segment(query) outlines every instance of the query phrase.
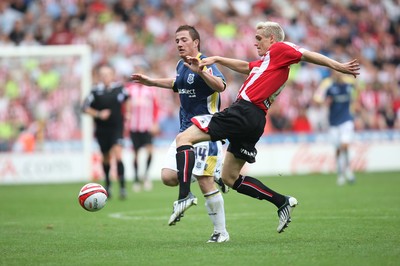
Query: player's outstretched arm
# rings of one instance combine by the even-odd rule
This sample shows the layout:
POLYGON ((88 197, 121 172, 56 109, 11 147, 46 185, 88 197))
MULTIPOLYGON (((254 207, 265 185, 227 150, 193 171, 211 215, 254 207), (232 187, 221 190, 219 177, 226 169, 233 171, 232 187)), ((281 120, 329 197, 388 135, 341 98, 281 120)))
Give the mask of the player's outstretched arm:
POLYGON ((249 74, 250 72, 249 66, 249 62, 241 60, 223 57, 217 56, 213 56, 202 59, 200 63, 200 67, 208 66, 215 63, 222 65, 229 68, 234 71, 244 74, 249 74))
POLYGON ((147 86, 152 86, 164 88, 172 89, 173 84, 174 80, 173 78, 157 78, 155 79, 139 73, 135 73, 130 76, 130 79, 135 82, 140 83, 147 86))
POLYGON ((360 74, 359 71, 360 69, 359 62, 355 59, 351 61, 345 63, 341 63, 337 61, 323 55, 319 53, 310 51, 305 51, 303 52, 302 61, 308 62, 323 66, 325 66, 342 73, 347 74, 353 75, 355 78, 360 74))

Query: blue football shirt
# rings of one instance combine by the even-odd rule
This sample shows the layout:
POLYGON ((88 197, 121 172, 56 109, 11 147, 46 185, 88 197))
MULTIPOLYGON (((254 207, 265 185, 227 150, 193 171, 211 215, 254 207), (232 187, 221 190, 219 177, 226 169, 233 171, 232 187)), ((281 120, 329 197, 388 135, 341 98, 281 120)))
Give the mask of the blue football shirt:
MULTIPOLYGON (((179 116, 180 118, 180 132, 184 131, 187 128, 192 125, 191 118, 197 115, 209 114, 213 114, 220 111, 221 100, 219 92, 215 91, 207 85, 205 81, 197 74, 185 66, 184 65, 184 61, 181 59, 178 63, 176 69, 176 78, 173 85, 173 90, 179 94, 181 104, 179 116)), ((225 83, 225 78, 215 64, 207 67, 206 71, 214 76, 221 77, 225 83)), ((202 59, 206 57, 199 52, 198 57, 202 59)))
POLYGON ((332 99, 331 103, 329 107, 329 125, 336 126, 353 119, 351 112, 352 93, 354 88, 353 84, 348 82, 342 82, 332 81, 329 87, 327 87, 326 96, 332 99))

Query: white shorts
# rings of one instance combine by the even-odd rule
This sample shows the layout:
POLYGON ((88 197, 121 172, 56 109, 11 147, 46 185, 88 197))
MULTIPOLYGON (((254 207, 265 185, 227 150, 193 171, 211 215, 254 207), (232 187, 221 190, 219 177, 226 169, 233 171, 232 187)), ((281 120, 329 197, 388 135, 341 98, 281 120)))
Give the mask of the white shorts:
POLYGON ((335 147, 339 147, 342 144, 349 144, 353 141, 354 135, 354 122, 350 120, 343 123, 337 126, 331 126, 330 129, 330 134, 332 141, 335 146, 335 147))
MULTIPOLYGON (((221 175, 223 161, 223 157, 222 144, 220 141, 214 142, 208 141, 204 141, 206 142, 201 142, 194 145, 196 158, 193 170, 191 175, 200 176, 213 176, 219 178, 221 175)), ((174 140, 170 146, 167 153, 164 163, 163 168, 171 169, 172 170, 177 171, 176 160, 176 140, 174 140)))

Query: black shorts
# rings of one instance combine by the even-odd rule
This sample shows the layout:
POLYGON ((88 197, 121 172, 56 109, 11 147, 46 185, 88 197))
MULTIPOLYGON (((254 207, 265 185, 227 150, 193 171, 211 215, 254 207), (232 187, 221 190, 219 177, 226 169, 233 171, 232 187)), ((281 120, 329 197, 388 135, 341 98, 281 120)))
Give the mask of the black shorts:
POLYGON ((123 143, 123 129, 122 127, 118 127, 114 128, 112 127, 102 128, 98 127, 95 132, 95 136, 97 140, 100 147, 102 153, 104 154, 109 152, 113 146, 117 144, 122 145, 123 143))
POLYGON ((148 144, 152 144, 153 138, 152 134, 149 132, 148 131, 144 132, 132 132, 131 130, 130 135, 134 150, 138 150, 142 147, 148 144))
POLYGON ((211 119, 208 125, 208 133, 213 141, 228 139, 229 141, 228 151, 232 153, 236 157, 244 160, 250 163, 254 163, 257 152, 255 146, 264 132, 266 121, 266 116, 265 112, 246 100, 238 100, 229 107, 220 112, 214 114, 211 119))

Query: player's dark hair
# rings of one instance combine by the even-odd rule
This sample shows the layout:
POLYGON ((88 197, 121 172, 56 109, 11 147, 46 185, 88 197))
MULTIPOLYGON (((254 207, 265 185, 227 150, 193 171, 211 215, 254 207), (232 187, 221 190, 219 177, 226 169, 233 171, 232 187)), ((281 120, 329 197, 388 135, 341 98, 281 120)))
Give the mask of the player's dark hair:
POLYGON ((181 31, 188 31, 189 33, 189 34, 193 40, 198 40, 198 49, 200 52, 200 35, 197 30, 196 30, 194 26, 186 25, 182 25, 180 26, 179 26, 175 33, 177 33, 181 31))
POLYGON ((102 62, 98 64, 94 67, 95 72, 97 72, 97 74, 100 70, 101 69, 104 67, 109 68, 113 71, 114 71, 114 69, 112 65, 108 63, 102 62))

